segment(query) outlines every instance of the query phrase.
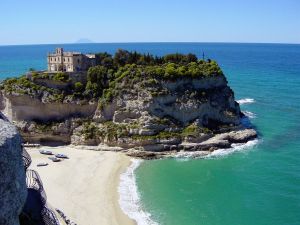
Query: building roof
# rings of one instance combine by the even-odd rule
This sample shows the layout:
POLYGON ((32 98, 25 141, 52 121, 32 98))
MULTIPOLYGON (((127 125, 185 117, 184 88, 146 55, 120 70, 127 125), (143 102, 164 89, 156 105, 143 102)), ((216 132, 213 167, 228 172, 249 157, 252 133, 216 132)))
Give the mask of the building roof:
MULTIPOLYGON (((83 54, 80 52, 63 52, 63 56, 73 56, 84 55, 88 57, 89 58, 95 58, 95 54, 83 54)), ((53 57, 59 56, 59 54, 55 53, 49 53, 48 56, 53 57)))

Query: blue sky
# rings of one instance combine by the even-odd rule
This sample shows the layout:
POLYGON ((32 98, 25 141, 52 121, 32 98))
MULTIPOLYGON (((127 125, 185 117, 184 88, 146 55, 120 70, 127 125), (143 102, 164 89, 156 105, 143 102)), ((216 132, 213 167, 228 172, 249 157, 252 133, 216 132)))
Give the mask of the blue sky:
POLYGON ((300 0, 294 0, 173 0, 71 0, 0 0, 0 45, 21 44, 66 43, 72 43, 82 38, 86 38, 96 42, 226 42, 287 43, 300 43, 300 0))

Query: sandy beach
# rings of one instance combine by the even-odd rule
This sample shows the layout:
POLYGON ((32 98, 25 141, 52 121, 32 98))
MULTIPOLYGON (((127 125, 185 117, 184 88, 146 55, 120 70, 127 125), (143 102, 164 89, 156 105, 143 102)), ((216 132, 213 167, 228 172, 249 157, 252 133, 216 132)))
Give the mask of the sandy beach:
POLYGON ((63 211, 68 218, 79 225, 132 225, 136 223, 124 214, 119 205, 118 201, 119 197, 118 190, 120 175, 130 164, 130 158, 121 153, 83 150, 69 146, 57 147, 27 148, 26 149, 32 158, 32 163, 30 168, 36 170, 39 174, 42 180, 47 196, 48 202, 54 207, 63 211), (39 149, 50 150, 54 153, 62 153, 68 155, 69 159, 54 163, 48 159, 48 156, 39 154, 39 149), (46 162, 50 165, 43 167, 37 167, 37 163, 46 162))

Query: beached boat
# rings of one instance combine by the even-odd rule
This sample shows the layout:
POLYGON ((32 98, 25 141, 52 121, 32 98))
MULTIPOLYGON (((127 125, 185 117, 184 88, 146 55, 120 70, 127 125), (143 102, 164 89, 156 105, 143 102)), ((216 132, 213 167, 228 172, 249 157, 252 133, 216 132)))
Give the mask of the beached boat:
POLYGON ((48 155, 52 155, 54 154, 50 151, 46 150, 41 150, 39 151, 41 154, 48 155))
POLYGON ((47 163, 38 163, 37 165, 38 167, 47 166, 49 164, 47 163))
POLYGON ((55 154, 55 157, 59 158, 68 159, 68 156, 64 154, 55 154))
POLYGON ((58 162, 62 160, 61 159, 54 157, 47 157, 54 162, 58 162))

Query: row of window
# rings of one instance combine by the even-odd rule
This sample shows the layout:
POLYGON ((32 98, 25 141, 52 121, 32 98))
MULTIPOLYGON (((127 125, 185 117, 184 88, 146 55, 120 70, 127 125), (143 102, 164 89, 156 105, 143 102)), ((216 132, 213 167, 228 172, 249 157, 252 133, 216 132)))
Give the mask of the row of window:
MULTIPOLYGON (((50 62, 52 62, 55 61, 53 62, 60 61, 55 58, 50 58, 50 62)), ((70 58, 67 58, 67 62, 70 62, 70 58)), ((63 58, 63 61, 66 62, 66 58, 63 58)))

